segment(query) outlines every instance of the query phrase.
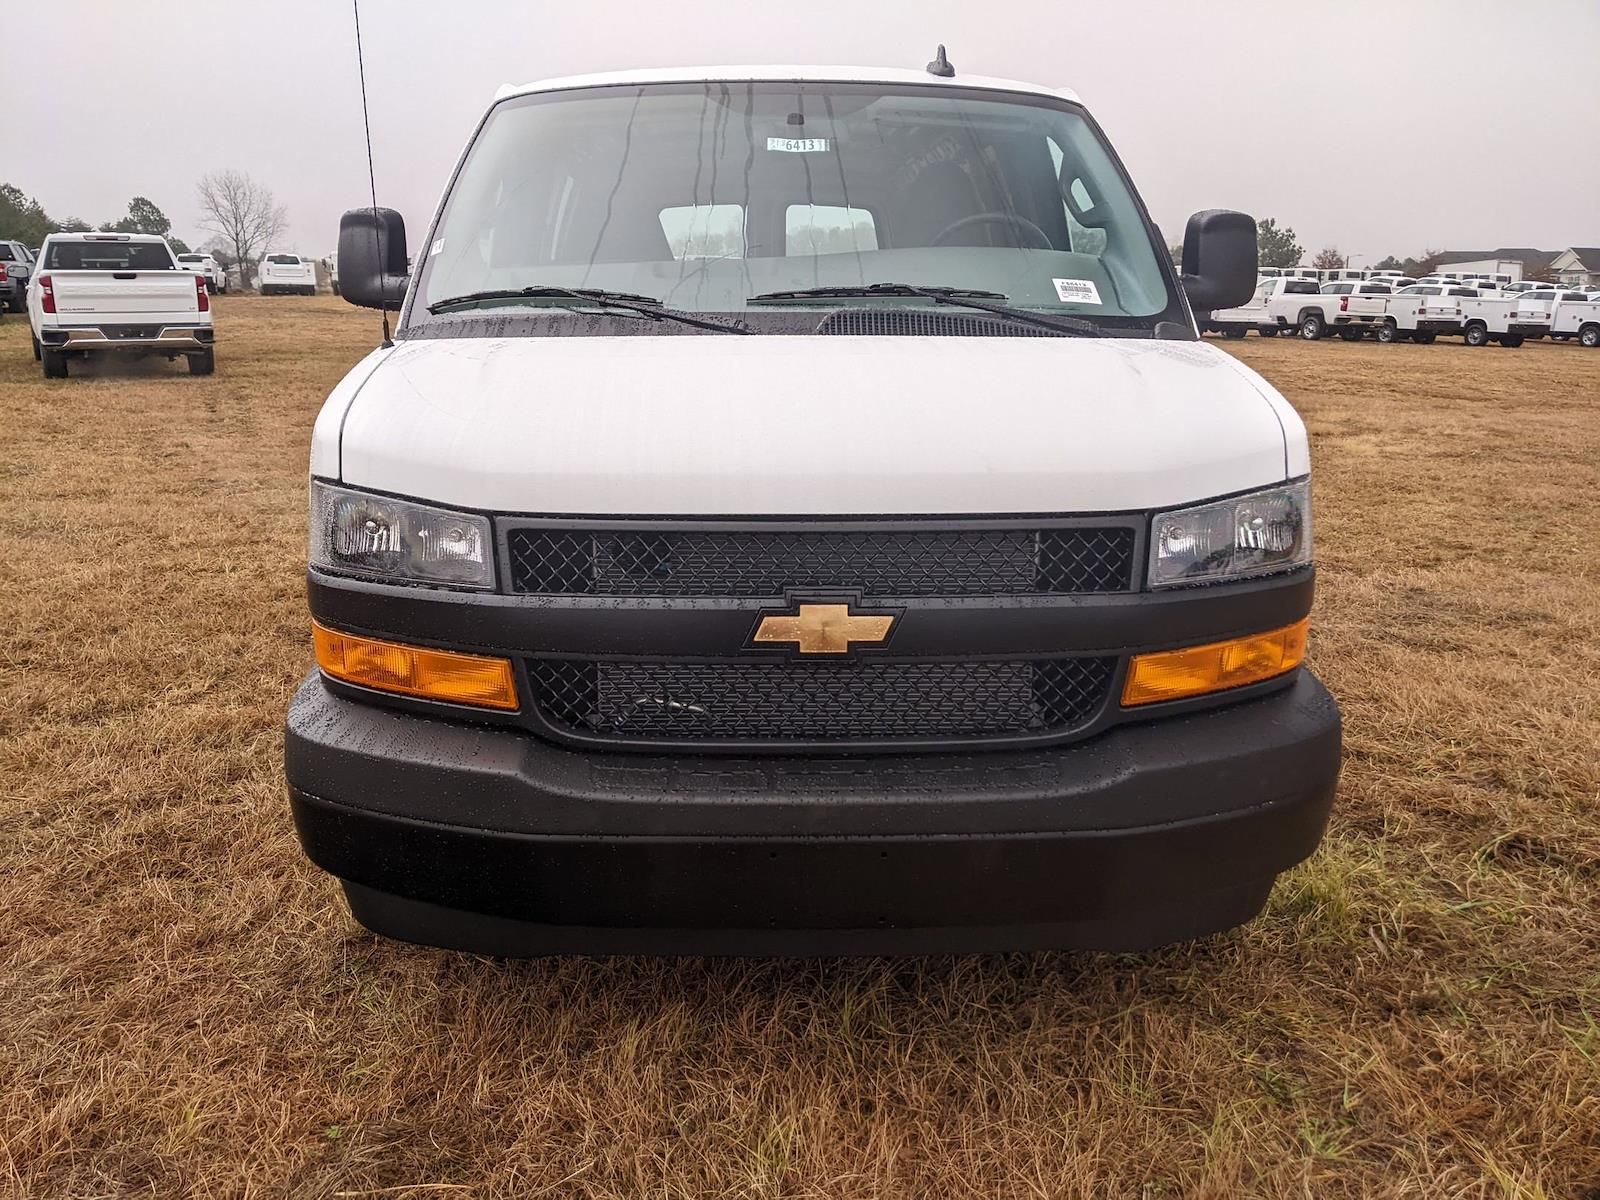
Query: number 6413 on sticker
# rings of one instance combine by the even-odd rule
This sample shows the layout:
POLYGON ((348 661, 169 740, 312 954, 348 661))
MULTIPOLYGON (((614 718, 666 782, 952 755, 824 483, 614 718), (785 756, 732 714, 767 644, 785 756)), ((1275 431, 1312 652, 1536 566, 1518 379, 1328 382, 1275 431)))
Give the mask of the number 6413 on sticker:
POLYGON ((767 141, 767 149, 771 152, 800 153, 828 153, 831 148, 830 138, 803 138, 797 139, 789 138, 769 137, 767 141))

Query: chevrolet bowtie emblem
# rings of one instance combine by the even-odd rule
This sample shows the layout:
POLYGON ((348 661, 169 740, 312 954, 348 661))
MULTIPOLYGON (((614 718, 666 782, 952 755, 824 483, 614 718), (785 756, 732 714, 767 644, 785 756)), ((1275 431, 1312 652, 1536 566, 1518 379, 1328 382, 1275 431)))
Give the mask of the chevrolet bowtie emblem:
POLYGON ((797 646, 801 655, 846 655, 854 644, 882 645, 888 638, 896 619, 894 615, 853 615, 848 604, 819 604, 801 603, 797 615, 767 615, 760 621, 753 639, 757 645, 789 644, 797 646))

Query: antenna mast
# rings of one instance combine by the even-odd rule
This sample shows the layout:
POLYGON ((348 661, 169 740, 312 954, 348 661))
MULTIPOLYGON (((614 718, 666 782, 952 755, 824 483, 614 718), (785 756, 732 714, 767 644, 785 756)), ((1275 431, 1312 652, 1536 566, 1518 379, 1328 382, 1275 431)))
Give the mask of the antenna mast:
MULTIPOLYGON (((369 184, 373 218, 373 233, 376 255, 380 264, 383 259, 383 251, 378 229, 378 214, 369 117, 359 16, 359 0, 352 0, 354 16, 363 117, 369 173, 369 184)), ((388 309, 380 309, 383 335, 382 348, 389 348, 393 346, 388 316, 388 309)))

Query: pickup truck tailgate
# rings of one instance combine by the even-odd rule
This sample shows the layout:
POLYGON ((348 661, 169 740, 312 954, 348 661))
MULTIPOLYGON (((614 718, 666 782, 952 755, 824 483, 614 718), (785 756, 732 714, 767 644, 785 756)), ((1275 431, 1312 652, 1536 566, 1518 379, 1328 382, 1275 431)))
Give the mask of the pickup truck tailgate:
POLYGON ((173 317, 198 314, 199 308, 195 272, 166 270, 123 272, 50 270, 57 313, 63 325, 93 318, 95 323, 105 318, 129 315, 173 317))

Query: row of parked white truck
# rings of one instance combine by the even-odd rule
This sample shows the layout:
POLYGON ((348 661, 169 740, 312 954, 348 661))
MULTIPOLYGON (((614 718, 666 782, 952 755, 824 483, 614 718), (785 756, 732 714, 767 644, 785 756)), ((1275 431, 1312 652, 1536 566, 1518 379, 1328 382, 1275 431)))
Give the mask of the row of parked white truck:
POLYGON ((1402 276, 1375 275, 1320 281, 1313 277, 1286 274, 1261 278, 1251 299, 1241 306, 1197 315, 1203 331, 1238 338, 1253 330, 1266 337, 1290 332, 1310 341, 1334 334, 1351 341, 1371 336, 1382 342, 1408 341, 1428 345, 1441 336, 1462 338, 1469 345, 1521 346, 1526 339, 1575 339, 1588 348, 1600 347, 1600 292, 1565 289, 1553 285, 1482 280, 1465 281, 1441 276, 1413 279, 1402 276))

